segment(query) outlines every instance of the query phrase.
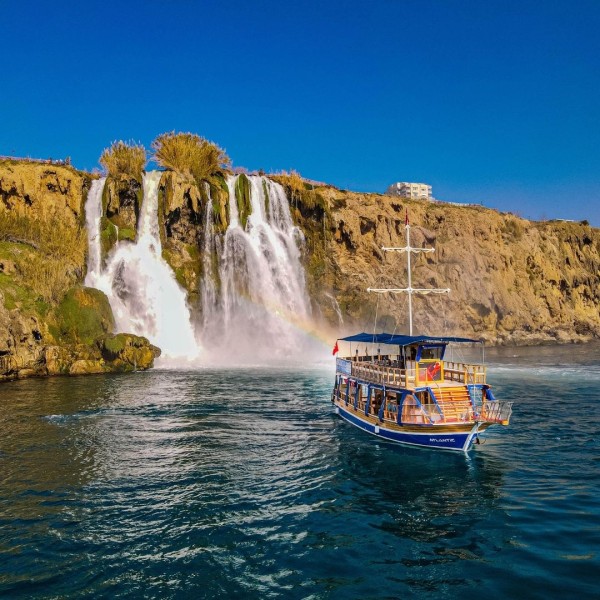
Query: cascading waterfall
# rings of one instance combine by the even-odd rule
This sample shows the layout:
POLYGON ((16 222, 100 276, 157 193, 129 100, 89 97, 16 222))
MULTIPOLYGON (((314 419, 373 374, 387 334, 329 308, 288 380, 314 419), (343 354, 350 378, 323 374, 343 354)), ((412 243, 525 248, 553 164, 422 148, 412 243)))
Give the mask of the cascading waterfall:
POLYGON ((296 359, 306 359, 307 352, 313 353, 314 342, 304 333, 311 317, 310 301, 306 289, 304 271, 301 262, 301 247, 305 239, 300 229, 293 224, 287 199, 282 186, 264 177, 248 175, 251 209, 245 228, 241 225, 235 192, 238 175, 228 177, 230 223, 225 235, 215 235, 210 208, 206 212, 204 251, 204 274, 200 290, 203 303, 202 339, 212 361, 259 362, 285 362, 296 359), (211 266, 211 256, 216 256, 218 263, 217 273, 211 266))
POLYGON ((241 223, 235 191, 239 176, 228 176, 229 202, 229 224, 225 233, 218 233, 214 220, 210 188, 205 189, 209 197, 204 214, 203 239, 201 245, 203 274, 200 287, 201 317, 197 324, 198 338, 202 340, 203 352, 196 340, 185 292, 177 283, 171 267, 163 260, 158 218, 158 189, 161 173, 157 171, 144 174, 144 197, 138 221, 137 242, 118 241, 102 265, 101 238, 103 179, 93 181, 85 208, 89 245, 88 269, 85 284, 107 293, 115 318, 117 330, 142 335, 161 348, 164 357, 191 361, 200 357, 203 364, 267 364, 305 361, 323 353, 323 349, 306 332, 311 326, 311 309, 301 259, 304 237, 300 229, 293 224, 286 195, 282 186, 265 177, 248 175, 250 210, 245 227, 241 223))
POLYGON ((137 242, 121 241, 109 252, 104 269, 101 263, 100 228, 104 180, 94 181, 90 190, 86 207, 89 243, 88 273, 84 284, 100 289, 107 295, 115 317, 117 330, 147 337, 151 342, 161 348, 164 358, 193 360, 200 354, 200 348, 195 338, 185 292, 176 282, 172 269, 163 259, 158 220, 158 188, 161 172, 156 171, 145 173, 143 181, 144 197, 139 218, 137 242))
POLYGON ((101 269, 101 247, 100 228, 102 213, 102 196, 106 178, 100 178, 92 182, 89 192, 85 208, 86 220, 86 225, 88 237, 88 251, 87 272, 84 284, 89 287, 94 287, 101 269))

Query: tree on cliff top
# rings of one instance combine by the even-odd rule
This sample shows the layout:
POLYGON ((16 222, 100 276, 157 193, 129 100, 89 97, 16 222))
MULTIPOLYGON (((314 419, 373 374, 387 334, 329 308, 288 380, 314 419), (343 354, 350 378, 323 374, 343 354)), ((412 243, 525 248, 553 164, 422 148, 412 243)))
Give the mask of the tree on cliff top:
POLYGON ((195 134, 171 131, 160 135, 151 144, 154 151, 153 159, 162 167, 173 170, 194 179, 198 182, 202 180, 209 180, 213 175, 224 172, 229 166, 231 162, 225 151, 215 144, 195 134))
POLYGON ((125 176, 142 182, 142 173, 147 161, 146 149, 143 145, 130 142, 116 141, 108 148, 104 149, 100 158, 99 162, 108 174, 113 177, 118 177, 125 176))

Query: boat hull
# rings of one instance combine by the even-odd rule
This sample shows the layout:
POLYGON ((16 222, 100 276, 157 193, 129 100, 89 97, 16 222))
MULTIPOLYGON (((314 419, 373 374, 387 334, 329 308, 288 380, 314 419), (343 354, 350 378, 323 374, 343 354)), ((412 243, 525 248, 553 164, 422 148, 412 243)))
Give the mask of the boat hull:
POLYGON ((471 447, 478 434, 484 428, 478 423, 472 423, 462 426, 393 427, 366 417, 364 418, 357 412, 349 409, 342 405, 335 403, 335 411, 343 419, 353 425, 387 442, 416 447, 427 448, 433 448, 442 450, 467 452, 471 447))

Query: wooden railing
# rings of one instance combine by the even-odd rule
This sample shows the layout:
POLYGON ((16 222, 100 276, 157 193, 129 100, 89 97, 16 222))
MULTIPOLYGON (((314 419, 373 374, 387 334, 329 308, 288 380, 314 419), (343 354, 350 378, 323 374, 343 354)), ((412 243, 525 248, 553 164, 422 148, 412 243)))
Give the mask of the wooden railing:
MULTIPOLYGON (((352 362, 352 376, 368 381, 385 385, 392 385, 400 387, 407 387, 407 380, 410 376, 410 371, 403 369, 375 364, 366 362, 352 362)), ((414 379, 414 369, 413 371, 413 381, 414 379)))
POLYGON ((448 380, 468 384, 482 384, 486 382, 486 367, 483 365, 468 364, 448 361, 444 361, 445 379, 448 380))
MULTIPOLYGON (((350 366, 351 376, 375 383, 407 388, 423 385, 428 383, 426 379, 416 381, 417 371, 417 364, 413 361, 408 361, 406 369, 385 364, 381 364, 376 361, 369 362, 365 361, 352 361, 348 360, 344 363, 350 366)), ((486 367, 482 365, 443 361, 444 381, 452 381, 465 384, 482 384, 486 382, 486 367)))

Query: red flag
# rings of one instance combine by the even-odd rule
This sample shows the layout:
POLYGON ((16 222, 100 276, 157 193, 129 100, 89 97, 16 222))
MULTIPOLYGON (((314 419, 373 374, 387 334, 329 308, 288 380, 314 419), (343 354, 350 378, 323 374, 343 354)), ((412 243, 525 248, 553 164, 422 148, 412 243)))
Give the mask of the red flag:
POLYGON ((408 209, 406 209, 405 224, 405 226, 408 226, 409 224, 408 209))
POLYGON ((337 339, 332 353, 334 356, 339 350, 337 339))

